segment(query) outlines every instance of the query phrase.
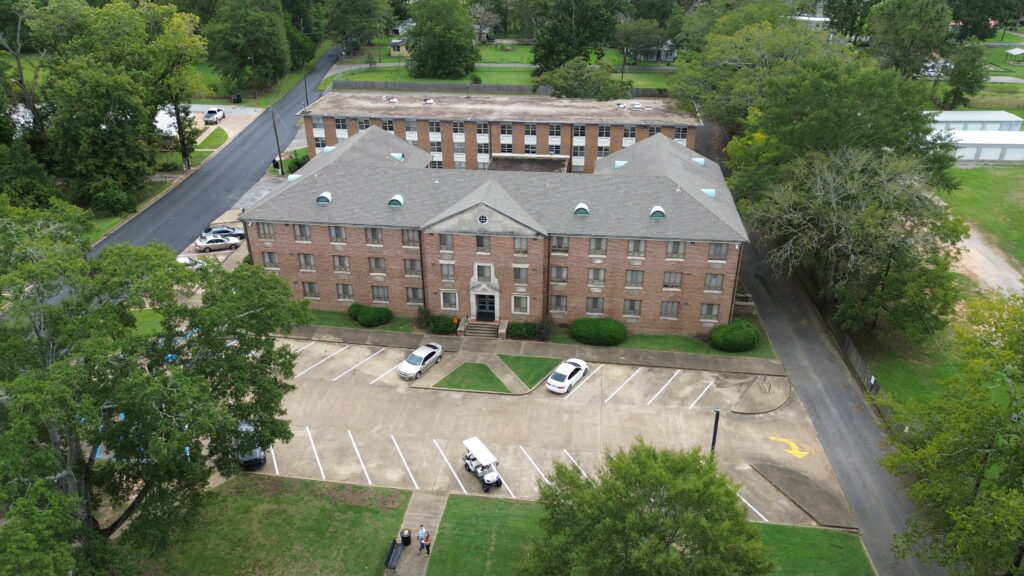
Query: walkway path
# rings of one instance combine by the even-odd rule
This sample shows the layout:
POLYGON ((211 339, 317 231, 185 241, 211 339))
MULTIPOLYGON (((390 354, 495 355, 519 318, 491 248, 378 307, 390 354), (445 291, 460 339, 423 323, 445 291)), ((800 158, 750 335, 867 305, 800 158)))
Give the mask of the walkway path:
POLYGON ((445 492, 438 493, 415 490, 412 494, 403 522, 402 527, 412 532, 412 543, 403 552, 395 572, 395 576, 422 576, 426 574, 429 561, 429 556, 425 554, 419 554, 419 544, 416 534, 421 524, 430 533, 432 542, 436 542, 439 536, 438 531, 449 494, 445 492))
POLYGON ((977 231, 971 226, 969 237, 961 243, 964 251, 959 262, 954 265, 976 281, 983 289, 1000 290, 1008 294, 1023 294, 1022 273, 1011 265, 1005 256, 998 248, 988 245, 977 231))

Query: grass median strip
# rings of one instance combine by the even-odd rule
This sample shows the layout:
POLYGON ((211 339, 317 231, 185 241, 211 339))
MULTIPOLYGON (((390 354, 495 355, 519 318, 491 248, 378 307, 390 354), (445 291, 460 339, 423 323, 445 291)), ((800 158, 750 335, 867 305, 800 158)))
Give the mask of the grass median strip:
POLYGON ((437 388, 441 388, 509 393, 509 390, 487 365, 482 363, 467 363, 462 364, 433 386, 437 388))
POLYGON ((512 576, 518 573, 518 567, 531 550, 534 536, 539 533, 539 522, 543 514, 543 509, 540 504, 462 495, 451 495, 448 500, 438 532, 438 539, 431 556, 429 576, 452 576, 468 574, 476 574, 492 576, 512 576))
POLYGON ((228 137, 227 133, 223 128, 218 126, 205 138, 197 145, 197 149, 216 149, 225 143, 228 137))
POLYGON ((531 389, 535 388, 562 360, 557 359, 536 357, 520 356, 498 355, 501 360, 518 376, 523 383, 531 389))
POLYGON ((775 574, 789 576, 805 575, 826 576, 873 576, 874 572, 867 557, 859 538, 854 534, 834 530, 769 524, 759 524, 764 540, 776 565, 775 574))

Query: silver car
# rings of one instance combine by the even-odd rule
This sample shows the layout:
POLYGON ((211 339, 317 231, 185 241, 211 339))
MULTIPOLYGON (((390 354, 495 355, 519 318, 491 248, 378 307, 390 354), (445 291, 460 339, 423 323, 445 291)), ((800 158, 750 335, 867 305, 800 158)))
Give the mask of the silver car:
POLYGON ((238 248, 241 242, 238 238, 232 237, 225 237, 214 235, 210 235, 205 237, 201 237, 197 239, 194 245, 196 250, 202 252, 207 253, 213 250, 234 249, 238 248))
POLYGON ((432 366, 440 361, 443 354, 443 350, 441 345, 436 343, 429 343, 419 347, 411 353, 398 367, 398 373, 401 378, 408 380, 418 379, 422 374, 432 366))

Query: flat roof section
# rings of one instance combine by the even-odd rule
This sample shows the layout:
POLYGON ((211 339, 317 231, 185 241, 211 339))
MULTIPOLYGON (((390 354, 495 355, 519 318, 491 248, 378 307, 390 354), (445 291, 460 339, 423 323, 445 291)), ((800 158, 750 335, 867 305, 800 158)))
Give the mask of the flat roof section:
POLYGON ((936 122, 996 121, 1005 122, 1021 122, 1022 119, 1014 114, 1004 111, 986 111, 945 111, 937 112, 935 118, 936 122))
POLYGON ((603 101, 536 96, 466 95, 448 93, 372 92, 352 92, 330 91, 301 111, 299 116, 355 117, 372 118, 409 118, 466 121, 508 121, 550 123, 602 123, 648 125, 677 125, 696 126, 702 124, 697 117, 675 111, 675 101, 670 99, 644 98, 603 101))
POLYGON ((993 146, 1024 146, 1024 131, 978 131, 954 130, 950 132, 954 141, 961 145, 984 146, 988 145, 993 146))

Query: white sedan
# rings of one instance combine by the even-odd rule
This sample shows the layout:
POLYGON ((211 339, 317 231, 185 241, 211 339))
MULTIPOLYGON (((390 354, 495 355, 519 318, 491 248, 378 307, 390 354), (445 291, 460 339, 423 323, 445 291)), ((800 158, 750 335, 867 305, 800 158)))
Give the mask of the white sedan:
POLYGON ((546 382, 547 389, 553 392, 562 394, 570 391, 586 374, 588 370, 588 364, 583 360, 576 358, 570 358, 560 364, 551 374, 546 382))
POLYGON ((429 368, 440 361, 443 354, 443 350, 441 345, 436 343, 429 343, 421 346, 412 352, 399 366, 397 370, 400 377, 407 380, 417 379, 429 368))
POLYGON ((195 245, 196 250, 202 252, 207 253, 213 250, 234 249, 238 248, 241 242, 237 237, 224 237, 216 235, 209 235, 204 238, 202 237, 196 240, 195 245))

